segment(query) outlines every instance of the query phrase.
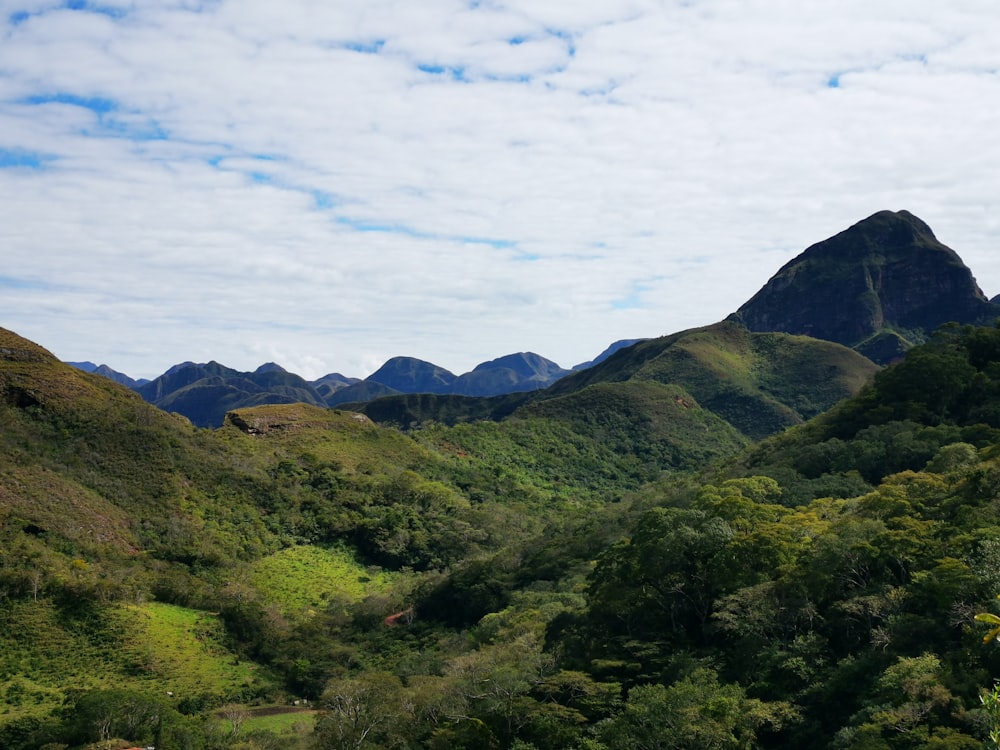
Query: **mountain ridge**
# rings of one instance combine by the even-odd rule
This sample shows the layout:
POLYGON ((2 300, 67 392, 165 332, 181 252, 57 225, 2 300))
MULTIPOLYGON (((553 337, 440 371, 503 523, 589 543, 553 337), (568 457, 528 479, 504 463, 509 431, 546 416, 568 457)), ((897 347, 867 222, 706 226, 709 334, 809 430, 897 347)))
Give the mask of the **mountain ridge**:
MULTIPOLYGON (((1000 306, 986 299, 970 271, 955 251, 939 242, 927 224, 906 210, 877 212, 827 239, 812 245, 784 264, 756 294, 725 319, 755 333, 786 333, 841 344, 882 365, 893 361, 912 345, 925 341, 935 328, 946 322, 983 324, 1000 316, 1000 306)), ((491 398, 540 391, 602 364, 648 340, 627 339, 616 342, 594 359, 567 370, 531 351, 512 354, 481 363, 469 372, 459 376, 433 363, 407 356, 393 357, 364 380, 331 374, 310 383, 269 362, 252 373, 241 373, 214 362, 177 364, 157 379, 135 387, 151 403, 183 414, 200 426, 218 427, 229 409, 266 403, 287 403, 295 399, 328 407, 353 406, 382 398, 397 398, 419 394, 438 396, 444 400, 405 398, 388 411, 407 421, 419 421, 437 408, 452 414, 458 402, 448 396, 491 398), (406 404, 420 404, 415 415, 406 404)), ((492 412, 492 405, 472 407, 474 413, 492 412)), ((519 400, 515 397, 499 410, 504 413, 519 400)))

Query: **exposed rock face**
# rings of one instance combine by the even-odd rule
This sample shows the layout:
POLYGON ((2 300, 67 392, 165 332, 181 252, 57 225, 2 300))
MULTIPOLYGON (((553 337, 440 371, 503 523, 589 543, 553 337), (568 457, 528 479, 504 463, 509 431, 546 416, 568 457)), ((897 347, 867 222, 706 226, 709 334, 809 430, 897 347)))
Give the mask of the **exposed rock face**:
POLYGON ((906 211, 881 211, 827 240, 811 246, 779 270, 759 292, 730 317, 755 332, 776 331, 805 335, 844 344, 883 364, 890 361, 944 323, 988 323, 1000 315, 1000 307, 988 301, 969 270, 955 252, 938 241, 929 227, 920 219, 906 211))

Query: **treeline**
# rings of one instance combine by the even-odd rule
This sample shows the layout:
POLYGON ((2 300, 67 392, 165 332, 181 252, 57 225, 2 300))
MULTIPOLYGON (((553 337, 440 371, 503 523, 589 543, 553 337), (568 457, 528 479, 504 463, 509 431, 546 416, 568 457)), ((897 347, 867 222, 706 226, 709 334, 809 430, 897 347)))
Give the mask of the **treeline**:
POLYGON ((814 422, 765 442, 709 480, 671 478, 639 492, 614 518, 627 524, 616 542, 607 518, 595 525, 579 520, 549 532, 545 543, 514 545, 489 558, 460 564, 438 582, 411 593, 416 619, 409 625, 379 629, 376 617, 357 613, 325 630, 352 653, 320 696, 327 711, 316 732, 320 747, 597 748, 980 748, 991 724, 979 701, 1000 671, 1000 653, 982 643, 983 630, 972 617, 990 606, 1000 586, 1000 469, 997 458, 1000 329, 951 328, 877 376, 870 389, 814 422), (358 736, 349 707, 364 706, 372 725, 358 736))

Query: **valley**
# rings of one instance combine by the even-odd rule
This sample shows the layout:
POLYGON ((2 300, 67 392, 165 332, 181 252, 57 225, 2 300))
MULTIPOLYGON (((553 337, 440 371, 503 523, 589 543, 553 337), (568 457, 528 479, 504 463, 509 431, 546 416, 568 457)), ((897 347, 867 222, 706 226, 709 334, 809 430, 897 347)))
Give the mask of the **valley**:
POLYGON ((335 404, 304 393, 281 368, 261 368, 270 386, 220 366, 133 387, 61 362, 39 343, 0 328, 0 748, 159 748, 345 748, 567 750, 654 748, 980 749, 1000 722, 1000 653, 975 615, 996 610, 1000 572, 1000 308, 986 300, 969 273, 915 216, 882 211, 783 268, 767 288, 724 322, 627 344, 536 389, 479 394, 423 390, 335 404), (845 298, 859 264, 868 269, 864 300, 832 313, 857 336, 839 341, 810 337, 827 323, 782 292, 791 288, 818 300, 819 282, 845 298), (956 281, 940 304, 902 293, 941 262, 956 281), (211 427, 181 412, 183 403, 219 417, 211 427))

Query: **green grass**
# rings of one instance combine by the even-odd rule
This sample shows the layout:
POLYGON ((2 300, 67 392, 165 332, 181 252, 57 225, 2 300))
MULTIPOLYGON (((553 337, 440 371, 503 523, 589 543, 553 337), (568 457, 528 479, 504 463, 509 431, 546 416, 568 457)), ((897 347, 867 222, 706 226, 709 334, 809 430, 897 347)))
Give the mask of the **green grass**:
MULTIPOLYGON (((249 716, 241 725, 241 733, 264 731, 280 735, 301 735, 311 732, 315 724, 318 711, 278 706, 264 706, 244 709, 249 716)), ((217 713, 218 720, 224 729, 231 726, 230 720, 222 717, 217 713)))
POLYGON ((274 604, 287 616, 308 616, 316 610, 336 601, 347 603, 359 601, 369 594, 380 592, 388 588, 396 576, 380 570, 371 570, 360 564, 348 550, 340 548, 325 548, 309 545, 302 545, 284 549, 255 563, 252 570, 252 583, 267 603, 274 604))
POLYGON ((241 422, 256 432, 250 435, 230 422, 213 434, 260 465, 269 466, 282 458, 298 459, 305 454, 320 462, 334 461, 345 473, 385 474, 387 470, 398 471, 398 467, 414 467, 435 458, 430 454, 398 431, 379 428, 368 419, 356 413, 321 408, 305 404, 282 404, 243 408, 235 412, 241 422))
POLYGON ((236 695, 260 679, 269 680, 257 664, 241 660, 222 645, 224 634, 222 624, 214 614, 156 602, 123 607, 120 613, 128 628, 126 652, 130 670, 137 672, 140 681, 154 684, 159 689, 172 691, 178 698, 197 693, 225 696, 236 695))
POLYGON ((204 694, 230 699, 243 695, 249 686, 272 680, 265 670, 250 662, 242 661, 224 647, 222 626, 216 615, 161 603, 116 606, 94 610, 86 618, 69 618, 49 601, 8 602, 0 613, 0 722, 28 715, 43 715, 60 705, 70 691, 122 688, 163 696, 170 690, 177 699, 204 694))

